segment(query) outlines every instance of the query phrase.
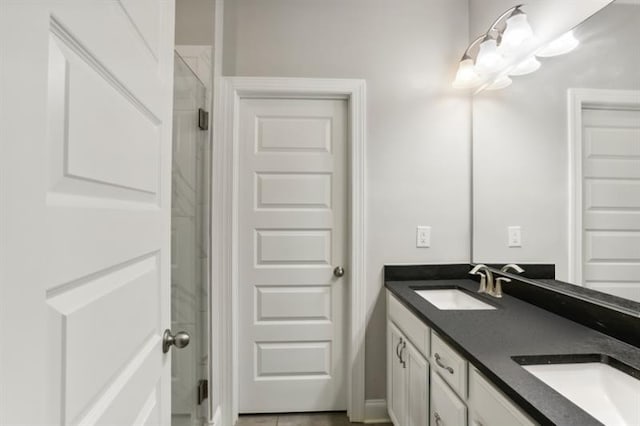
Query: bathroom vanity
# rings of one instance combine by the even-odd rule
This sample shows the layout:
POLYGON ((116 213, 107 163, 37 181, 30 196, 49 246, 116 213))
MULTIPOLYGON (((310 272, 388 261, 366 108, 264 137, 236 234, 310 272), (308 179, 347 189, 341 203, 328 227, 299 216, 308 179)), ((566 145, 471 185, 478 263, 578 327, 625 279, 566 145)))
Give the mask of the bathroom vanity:
MULTIPOLYGON (((637 403, 640 399, 640 348, 541 308, 533 303, 505 294, 500 299, 477 293, 479 284, 468 275, 469 264, 426 267, 396 266, 385 268, 385 279, 387 310, 387 402, 389 415, 395 426, 467 426, 567 425, 640 424, 640 414, 637 403), (619 394, 609 396, 604 383, 613 383, 619 394)), ((640 319, 631 316, 620 319, 632 334, 640 323, 640 319)), ((530 285, 513 279, 505 286, 516 287, 530 285)))

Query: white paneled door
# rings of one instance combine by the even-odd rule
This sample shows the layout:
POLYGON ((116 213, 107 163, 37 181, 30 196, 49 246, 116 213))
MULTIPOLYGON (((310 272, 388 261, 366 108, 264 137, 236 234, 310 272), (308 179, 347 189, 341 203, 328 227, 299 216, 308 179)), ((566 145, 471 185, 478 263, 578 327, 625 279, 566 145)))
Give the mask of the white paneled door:
POLYGON ((238 225, 239 343, 239 413, 346 410, 346 330, 345 313, 348 271, 342 277, 336 267, 347 269, 346 212, 347 208, 346 165, 347 103, 343 100, 311 99, 241 99, 239 114, 239 221, 238 225))
POLYGON ((0 138, 0 337, 0 424, 121 425, 170 424, 170 355, 162 352, 162 332, 170 323, 170 214, 173 41, 174 2, 170 0, 23 1, 3 0, 0 6, 0 138))
POLYGON ((583 278, 585 286, 631 299, 640 301, 640 110, 584 109, 583 114, 583 145, 582 149, 583 201, 583 278))

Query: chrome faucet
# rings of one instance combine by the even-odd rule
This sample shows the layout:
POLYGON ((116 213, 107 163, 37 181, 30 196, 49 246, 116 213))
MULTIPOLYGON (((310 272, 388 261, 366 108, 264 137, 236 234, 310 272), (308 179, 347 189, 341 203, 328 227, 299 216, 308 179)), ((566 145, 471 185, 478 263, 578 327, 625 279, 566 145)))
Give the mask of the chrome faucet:
POLYGON ((496 280, 493 296, 497 298, 502 298, 502 283, 505 282, 503 283, 511 282, 511 279, 506 277, 498 277, 496 280))
POLYGON ((486 265, 482 264, 477 264, 468 274, 475 275, 480 275, 480 285, 478 293, 485 293, 493 295, 494 291, 494 281, 492 273, 486 265))
MULTIPOLYGON (((500 277, 496 279, 495 291, 493 295, 498 298, 502 298, 502 283, 511 282, 511 279, 506 277, 500 277)), ((519 274, 525 272, 522 268, 516 264, 507 264, 501 268, 501 272, 509 272, 510 269, 519 274)))

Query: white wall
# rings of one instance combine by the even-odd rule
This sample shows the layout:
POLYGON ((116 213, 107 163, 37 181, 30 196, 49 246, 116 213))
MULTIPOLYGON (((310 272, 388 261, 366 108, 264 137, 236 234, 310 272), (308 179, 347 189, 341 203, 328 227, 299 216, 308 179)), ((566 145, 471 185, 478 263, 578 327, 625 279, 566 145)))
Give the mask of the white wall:
POLYGON ((176 13, 175 44, 180 45, 207 45, 212 46, 214 43, 214 4, 215 0, 176 0, 176 13))
POLYGON ((470 182, 469 165, 470 103, 467 95, 452 91, 451 84, 459 58, 467 43, 467 0, 238 0, 225 3, 224 68, 225 75, 252 76, 366 78, 368 99, 367 180, 368 261, 367 298, 369 317, 366 342, 366 398, 385 398, 385 313, 382 283, 382 268, 384 263, 436 263, 469 261, 469 228, 470 182), (432 225, 432 248, 415 249, 415 229, 417 225, 432 225))
MULTIPOLYGON (((557 277, 565 280, 568 275, 568 157, 566 109, 568 88, 640 89, 640 52, 636 46, 640 37, 640 6, 613 3, 576 29, 576 35, 582 44, 574 51, 561 57, 542 59, 542 68, 533 74, 514 79, 513 85, 499 92, 485 92, 475 97, 473 103, 474 185, 474 260, 480 262, 540 262, 557 264, 557 277), (522 225, 523 248, 510 248, 506 246, 508 225, 522 225)), ((472 4, 476 4, 485 0, 472 0, 472 4)))

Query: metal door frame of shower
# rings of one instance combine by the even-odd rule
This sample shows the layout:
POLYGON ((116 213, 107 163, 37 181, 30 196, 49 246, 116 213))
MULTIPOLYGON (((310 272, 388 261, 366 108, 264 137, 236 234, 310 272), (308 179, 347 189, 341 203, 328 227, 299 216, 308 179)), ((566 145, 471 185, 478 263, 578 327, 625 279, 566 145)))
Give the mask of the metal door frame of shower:
MULTIPOLYGON (((212 200, 213 178, 213 166, 214 158, 212 149, 210 149, 208 155, 209 170, 206 174, 208 179, 208 210, 207 225, 208 231, 205 236, 206 240, 204 244, 208 249, 207 264, 204 270, 206 274, 204 287, 207 286, 207 315, 203 325, 204 332, 193 338, 198 338, 203 334, 207 336, 207 342, 204 342, 203 349, 207 356, 206 373, 206 389, 201 380, 197 384, 197 395, 199 400, 206 399, 206 411, 200 417, 210 424, 219 425, 219 420, 217 420, 213 409, 211 384, 213 377, 212 343, 214 339, 211 332, 215 329, 212 314, 212 295, 214 290, 212 278, 212 240, 211 233, 213 224, 212 219, 213 204, 212 200)), ((203 86, 205 90, 205 96, 204 105, 207 111, 211 111, 213 102, 213 70, 210 63, 206 63, 202 55, 206 50, 211 59, 212 46, 204 45, 200 46, 192 45, 175 45, 174 52, 187 67, 193 75, 203 86), (199 67, 203 61, 209 68, 210 78, 206 82, 191 67, 184 56, 197 57, 199 67)), ((206 137, 207 143, 211 146, 213 134, 212 127, 213 116, 210 112, 207 117, 208 121, 206 129, 200 129, 208 132, 206 137)), ((197 413, 199 411, 197 407, 202 401, 195 401, 197 413)))

